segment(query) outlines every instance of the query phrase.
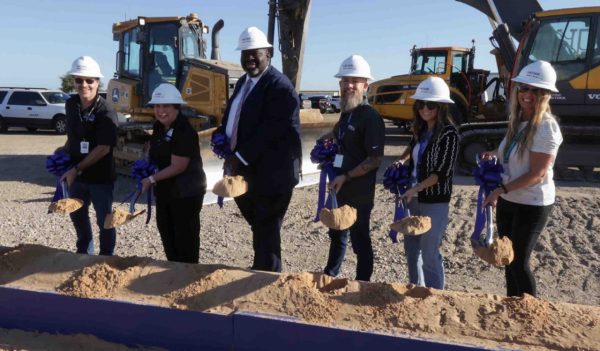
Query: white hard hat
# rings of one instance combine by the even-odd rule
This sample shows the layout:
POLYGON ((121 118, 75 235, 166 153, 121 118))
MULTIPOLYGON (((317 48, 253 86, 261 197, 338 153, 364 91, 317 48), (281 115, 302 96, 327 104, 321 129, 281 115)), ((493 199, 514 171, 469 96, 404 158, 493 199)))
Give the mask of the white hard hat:
POLYGON ((370 67, 367 61, 361 56, 356 54, 350 56, 341 63, 338 73, 334 76, 337 78, 348 77, 360 77, 370 79, 374 79, 371 75, 370 67))
POLYGON ((152 94, 152 98, 149 104, 186 104, 177 88, 173 85, 168 83, 163 83, 156 87, 152 94))
POLYGON ((96 78, 100 78, 104 77, 101 73, 100 68, 98 64, 92 57, 88 56, 80 56, 72 63, 71 70, 66 74, 76 76, 96 78))
POLYGON ((272 46, 268 41, 266 36, 261 30, 256 27, 248 27, 241 33, 239 37, 238 46, 235 50, 249 50, 263 48, 271 48, 272 46))
POLYGON ((417 87, 416 93, 410 97, 413 99, 419 100, 453 104, 455 102, 450 99, 450 91, 448 86, 442 78, 438 77, 429 77, 421 82, 417 87))
POLYGON ((555 85, 557 79, 557 75, 551 64, 542 60, 540 60, 529 64, 521 70, 517 77, 513 78, 512 81, 525 84, 554 92, 559 92, 555 85))

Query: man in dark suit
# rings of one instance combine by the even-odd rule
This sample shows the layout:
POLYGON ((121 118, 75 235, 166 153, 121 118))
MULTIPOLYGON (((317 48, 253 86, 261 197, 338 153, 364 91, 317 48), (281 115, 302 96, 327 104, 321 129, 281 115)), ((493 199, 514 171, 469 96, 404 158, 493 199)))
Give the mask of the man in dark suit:
POLYGON ((270 65, 272 45, 268 43, 265 34, 255 27, 248 27, 240 36, 238 48, 241 52, 241 64, 246 73, 237 83, 233 94, 228 103, 222 124, 216 132, 225 132, 228 137, 233 155, 225 160, 225 166, 232 175, 242 175, 248 184, 248 192, 234 199, 242 214, 251 227, 253 238, 254 261, 251 269, 280 272, 281 266, 280 229, 291 198, 293 189, 299 180, 301 153, 299 118, 299 99, 289 79, 270 65))

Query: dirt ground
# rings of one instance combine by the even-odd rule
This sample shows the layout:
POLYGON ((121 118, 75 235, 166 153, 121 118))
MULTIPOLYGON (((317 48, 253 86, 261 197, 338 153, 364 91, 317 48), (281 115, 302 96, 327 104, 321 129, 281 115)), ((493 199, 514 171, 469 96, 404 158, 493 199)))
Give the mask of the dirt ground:
MULTIPOLYGON (((477 299, 483 311, 503 311, 495 323, 512 324, 522 331, 513 335, 509 330, 502 340, 519 340, 518 348, 567 349, 571 338, 593 342, 582 349, 591 350, 600 349, 600 332, 598 325, 600 297, 600 190, 596 181, 584 181, 575 175, 572 181, 558 182, 557 201, 549 222, 532 254, 532 264, 538 283, 539 299, 506 299, 500 296, 505 292, 503 271, 488 265, 473 255, 469 240, 473 227, 477 190, 470 177, 456 177, 450 212, 450 223, 442 244, 448 292, 424 292, 406 287, 407 274, 402 243, 393 245, 386 234, 393 215, 393 198, 381 185, 377 186, 376 201, 371 224, 373 242, 376 258, 373 279, 377 284, 359 284, 343 280, 353 278, 356 261, 354 254, 349 249, 340 278, 333 286, 321 291, 328 284, 321 276, 301 272, 321 272, 326 261, 329 240, 324 227, 319 223, 313 223, 316 199, 316 185, 296 189, 283 226, 282 236, 283 276, 258 275, 256 279, 272 281, 269 286, 286 287, 286 281, 301 281, 298 291, 284 291, 300 299, 309 299, 318 306, 329 303, 333 296, 350 298, 355 288, 371 292, 359 298, 378 306, 377 313, 361 310, 348 312, 338 305, 325 307, 339 312, 314 316, 307 311, 282 311, 265 302, 248 304, 250 310, 272 309, 278 313, 297 313, 304 319, 317 323, 338 324, 337 316, 356 313, 367 316, 350 327, 358 328, 375 320, 377 315, 386 315, 390 318, 380 326, 382 331, 412 330, 416 335, 435 337, 449 333, 445 327, 437 327, 443 306, 446 321, 458 319, 457 330, 464 312, 447 309, 442 301, 453 304, 458 300, 477 299), (539 316, 557 317, 556 323, 573 320, 589 326, 560 332, 560 341, 549 342, 552 332, 531 333, 523 323, 539 316), (398 318, 398 314, 411 299, 404 298, 418 292, 430 296, 419 300, 419 309, 432 314, 430 320, 407 322, 398 318), (377 292, 388 292, 397 298, 390 300, 379 296, 377 292), (561 314, 547 313, 559 309, 561 314), (519 344, 523 338, 528 340, 524 345, 519 344)), ((68 217, 45 214, 54 188, 54 179, 45 170, 45 157, 65 141, 65 137, 41 133, 34 134, 15 130, 0 136, 0 218, 0 246, 14 247, 25 242, 74 252, 75 234, 68 217)), ((214 204, 205 205, 201 214, 201 264, 220 264, 232 267, 250 267, 252 260, 251 232, 231 200, 221 209, 214 204)), ((153 220, 147 227, 141 218, 119 229, 116 254, 120 256, 135 256, 164 260, 161 242, 153 220)), ((257 275, 243 269, 196 273, 199 280, 191 281, 182 289, 172 290, 163 296, 171 307, 227 312, 227 302, 221 305, 186 299, 187 294, 240 278, 236 275, 257 275)), ((401 153, 408 138, 389 126, 383 169, 401 153)), ((74 269, 70 276, 62 277, 62 293, 77 294, 64 281, 75 285, 79 276, 93 273, 74 269)), ((134 186, 130 179, 120 178, 116 185, 115 201, 119 201, 134 186)), ((145 265, 162 265, 145 261, 126 275, 125 284, 106 294, 120 293, 145 265)), ((501 342, 480 330, 469 337, 501 342)), ((95 267, 105 274, 112 274, 110 269, 95 267)), ((99 293, 98 286, 93 286, 91 297, 99 293)), ((37 283, 30 282, 29 288, 38 289, 37 283)))

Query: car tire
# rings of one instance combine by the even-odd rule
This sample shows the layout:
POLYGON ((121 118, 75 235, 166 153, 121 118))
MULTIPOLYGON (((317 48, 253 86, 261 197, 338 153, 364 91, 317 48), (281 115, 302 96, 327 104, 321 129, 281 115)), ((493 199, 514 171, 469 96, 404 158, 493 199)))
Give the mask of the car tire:
POLYGON ((8 128, 8 126, 4 120, 4 119, 0 117, 0 132, 3 133, 7 132, 8 128))
POLYGON ((66 134, 67 127, 66 118, 64 115, 59 115, 54 118, 53 126, 57 134, 66 134))

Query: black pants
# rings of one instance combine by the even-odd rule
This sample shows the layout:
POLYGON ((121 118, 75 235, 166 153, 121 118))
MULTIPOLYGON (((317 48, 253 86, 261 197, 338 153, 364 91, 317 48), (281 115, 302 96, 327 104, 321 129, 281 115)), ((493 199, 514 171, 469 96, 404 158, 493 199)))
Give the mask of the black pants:
POLYGON ((505 267, 506 282, 507 288, 507 296, 520 296, 525 293, 536 296, 536 285, 535 278, 529 266, 530 256, 541 233, 547 224, 553 205, 543 206, 538 206, 526 205, 515 203, 499 198, 496 212, 497 214, 497 226, 500 237, 506 236, 512 241, 515 258, 512 263, 505 267))
POLYGON ((347 230, 341 231, 330 229, 329 236, 331 240, 327 264, 323 273, 334 277, 338 275, 342 265, 347 247, 348 237, 350 237, 353 250, 357 257, 356 280, 369 281, 373 272, 373 266, 374 258, 370 233, 370 218, 373 205, 355 206, 357 209, 357 221, 347 230))
POLYGON ((199 263, 200 233, 200 215, 204 194, 197 196, 177 199, 156 197, 156 221, 167 259, 171 261, 190 263, 199 263))
POLYGON ((253 238, 254 260, 251 269, 277 272, 281 272, 281 242, 280 233, 281 225, 291 199, 293 188, 287 192, 271 196, 261 196, 253 192, 249 192, 236 198, 235 201, 244 217, 251 227, 253 238))

